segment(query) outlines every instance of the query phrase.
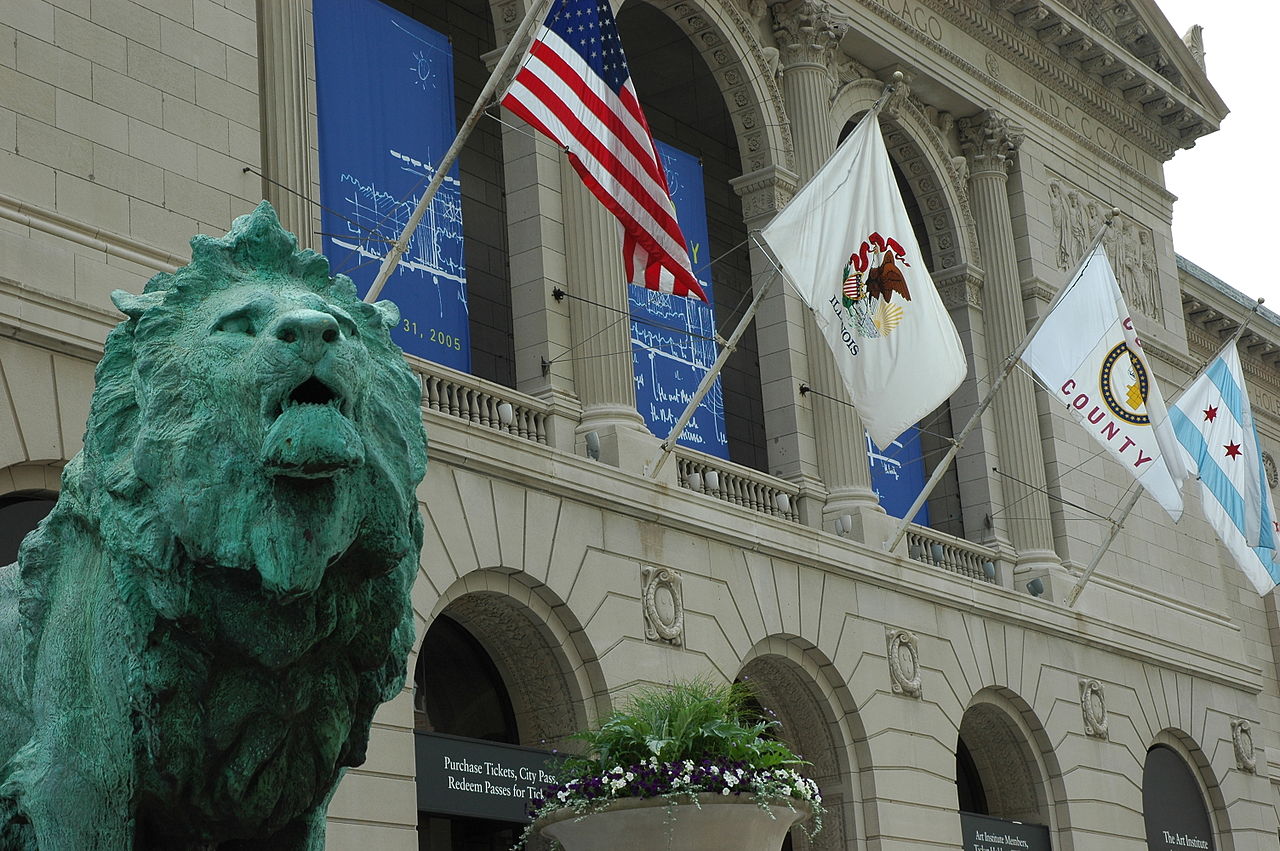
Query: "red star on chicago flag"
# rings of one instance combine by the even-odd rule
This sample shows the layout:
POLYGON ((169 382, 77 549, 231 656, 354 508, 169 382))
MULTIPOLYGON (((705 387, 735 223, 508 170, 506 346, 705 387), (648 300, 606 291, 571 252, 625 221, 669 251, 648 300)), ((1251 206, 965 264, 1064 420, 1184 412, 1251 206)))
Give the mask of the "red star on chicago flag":
POLYGON ((1218 409, 1217 407, 1210 407, 1203 411, 1205 420, 1211 422, 1215 420, 1217 415, 1218 409))
POLYGON ((1239 457, 1242 455, 1240 443, 1230 443, 1223 446, 1226 451, 1226 457, 1233 458, 1239 457))

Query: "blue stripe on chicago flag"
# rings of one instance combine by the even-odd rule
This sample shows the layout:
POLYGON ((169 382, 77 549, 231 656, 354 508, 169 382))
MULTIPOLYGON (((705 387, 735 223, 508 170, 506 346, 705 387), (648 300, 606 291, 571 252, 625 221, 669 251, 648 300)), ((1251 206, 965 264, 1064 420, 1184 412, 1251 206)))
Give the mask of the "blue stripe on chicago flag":
POLYGON ((1221 393, 1224 402, 1237 423, 1243 424, 1244 419, 1243 410, 1242 393, 1225 361, 1220 357, 1213 362, 1206 374, 1221 393))
POLYGON ((1200 479, 1218 501, 1241 534, 1245 534, 1244 507, 1245 501, 1230 479, 1210 453, 1202 433, 1180 408, 1174 407, 1169 412, 1177 438, 1188 451, 1198 466, 1200 479))

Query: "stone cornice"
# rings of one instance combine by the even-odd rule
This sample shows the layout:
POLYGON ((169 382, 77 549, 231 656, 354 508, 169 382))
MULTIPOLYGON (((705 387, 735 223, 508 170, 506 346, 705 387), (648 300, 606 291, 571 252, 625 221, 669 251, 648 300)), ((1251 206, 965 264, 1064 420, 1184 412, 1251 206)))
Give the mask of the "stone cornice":
POLYGON ((1208 110, 1174 81, 1158 73, 1117 42, 1054 0, 998 0, 996 7, 1005 6, 1005 12, 961 0, 921 0, 1050 89, 1091 111, 1092 116, 1116 133, 1139 142, 1165 161, 1179 148, 1191 147, 1197 138, 1216 130, 1226 109, 1208 110))
MULTIPOLYGON (((1040 126, 1060 137, 1073 139, 1098 152, 1099 158, 1138 182, 1149 191, 1172 200, 1173 196, 1159 183, 1144 172, 1053 115, 1044 108, 998 80, 986 68, 980 68, 919 29, 904 25, 902 18, 877 0, 857 0, 861 6, 879 17, 921 48, 933 52, 962 74, 986 86, 992 94, 992 101, 1007 105, 1012 104, 1025 113, 1036 117, 1040 126)), ((1003 58, 1016 65, 1033 78, 1047 83, 1046 72, 1019 51, 1025 37, 1007 32, 1001 40, 984 32, 979 39, 1001 53, 1003 58)), ((1175 148, 1150 132, 1141 132, 1139 123, 1132 120, 1133 106, 1128 106, 1127 111, 1117 108, 1108 126, 1119 125, 1118 137, 1143 141, 1163 159, 1171 157, 1175 148)), ((992 15, 981 16, 959 0, 920 0, 936 8, 950 21, 967 32, 992 15)), ((1073 90, 1070 97, 1077 97, 1073 90)))

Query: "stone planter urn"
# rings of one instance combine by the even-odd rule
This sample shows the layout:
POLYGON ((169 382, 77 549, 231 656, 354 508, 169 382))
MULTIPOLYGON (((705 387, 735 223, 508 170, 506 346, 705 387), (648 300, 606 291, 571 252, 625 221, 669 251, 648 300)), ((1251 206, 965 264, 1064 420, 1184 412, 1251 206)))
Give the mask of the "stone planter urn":
POLYGON ((582 816, 568 809, 559 810, 544 818, 538 829, 542 835, 558 840, 566 851, 724 851, 779 851, 789 828, 811 814, 808 805, 797 799, 794 810, 784 805, 770 805, 765 812, 752 797, 704 793, 696 796, 697 802, 673 804, 662 798, 636 798, 620 800, 603 810, 582 816))

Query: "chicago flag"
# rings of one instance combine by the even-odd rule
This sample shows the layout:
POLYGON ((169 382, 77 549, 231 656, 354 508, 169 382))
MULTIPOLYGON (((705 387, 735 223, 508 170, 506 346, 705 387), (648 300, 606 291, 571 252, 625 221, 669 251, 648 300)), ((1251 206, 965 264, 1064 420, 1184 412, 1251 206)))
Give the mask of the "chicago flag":
POLYGON ((1189 455, 1200 479, 1203 513, 1261 595, 1270 592, 1280 580, 1280 565, 1275 564, 1277 536, 1275 511, 1268 488, 1259 443, 1234 339, 1212 362, 1169 411, 1177 438, 1189 455))
POLYGON ((1097 243, 1021 357, 1044 382, 1050 394, 1154 497, 1176 522, 1181 516, 1183 505, 1180 487, 1188 476, 1183 454, 1171 429, 1164 401, 1142 349, 1103 246, 1097 243))
POLYGON ((962 381, 968 369, 959 337, 938 295, 914 235, 893 174, 874 108, 868 113, 827 162, 761 233, 793 284, 815 314, 817 324, 835 356, 837 369, 873 441, 886 448, 906 429, 947 399, 962 381))

